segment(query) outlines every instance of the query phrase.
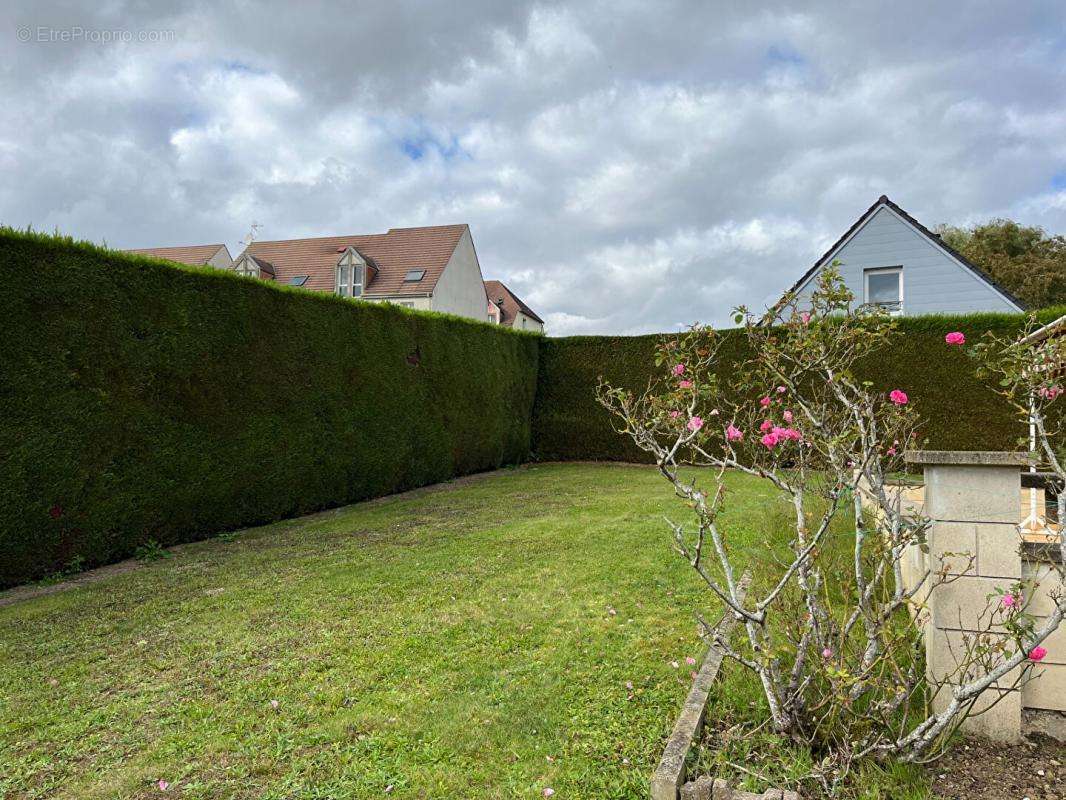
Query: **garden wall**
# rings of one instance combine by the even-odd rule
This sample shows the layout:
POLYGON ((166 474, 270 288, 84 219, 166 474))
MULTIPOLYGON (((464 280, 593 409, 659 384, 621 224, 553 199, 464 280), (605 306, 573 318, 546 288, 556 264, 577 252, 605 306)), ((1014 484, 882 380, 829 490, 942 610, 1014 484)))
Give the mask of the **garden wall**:
MULTIPOLYGON (((926 316, 900 319, 900 331, 894 345, 880 352, 874 361, 860 366, 859 376, 883 391, 902 388, 924 420, 925 448, 949 450, 1012 450, 1026 431, 988 383, 977 378, 973 362, 959 350, 944 346, 944 333, 957 330, 965 333, 969 342, 976 342, 986 330, 1008 335, 1022 327, 1024 315, 976 314, 961 316, 926 316)), ((610 416, 597 404, 594 394, 600 375, 612 384, 640 391, 656 373, 653 353, 661 335, 622 337, 588 336, 546 339, 542 342, 537 396, 533 419, 534 455, 543 460, 597 460, 648 461, 648 456, 612 429, 610 416)), ((749 357, 742 330, 726 330, 720 354, 722 363, 729 366, 749 357)), ((1047 323, 1063 313, 1061 307, 1038 314, 1047 323)))
POLYGON ((149 540, 168 545, 523 461, 530 451, 530 421, 537 375, 538 337, 471 321, 275 287, 211 269, 184 268, 64 239, 0 230, 0 291, 3 299, 0 350, 0 587, 26 581, 72 566, 93 566, 126 557, 149 540))
MULTIPOLYGON (((1002 636, 1005 630, 1002 616, 991 614, 998 607, 996 592, 1010 593, 1021 582, 1025 612, 1031 616, 1038 630, 1052 613, 1064 587, 1058 571, 1063 560, 1054 524, 1045 529, 1021 528, 1019 494, 1027 507, 1027 491, 1021 491, 1021 469, 1030 462, 1026 453, 918 451, 907 453, 908 460, 924 469, 925 492, 913 510, 930 518, 925 547, 912 546, 904 574, 905 585, 911 589, 922 580, 933 583, 926 573, 942 573, 950 579, 927 588, 918 599, 928 613, 923 614, 927 669, 931 680, 958 682, 959 665, 968 657, 967 649, 979 635, 1002 636)), ((1012 685, 1017 675, 1009 675, 998 692, 993 690, 974 709, 981 714, 965 721, 963 729, 1004 741, 1017 741, 1029 727, 1042 728, 1044 732, 1062 739, 1066 734, 1066 628, 1060 627, 1043 642, 1046 653, 1019 691, 1012 685)), ((934 710, 941 712, 951 697, 945 689, 933 699, 934 710)))

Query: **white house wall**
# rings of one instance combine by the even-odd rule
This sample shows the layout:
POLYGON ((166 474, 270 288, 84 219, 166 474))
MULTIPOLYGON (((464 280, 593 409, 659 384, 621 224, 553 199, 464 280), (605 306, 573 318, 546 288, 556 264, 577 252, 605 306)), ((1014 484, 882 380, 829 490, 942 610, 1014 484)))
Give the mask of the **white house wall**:
POLYGON ((488 301, 484 286, 484 281, 479 265, 469 228, 462 235, 434 290, 432 302, 432 310, 473 318, 482 321, 487 321, 487 307, 488 301))
POLYGON ((231 268, 234 262, 229 252, 227 247, 223 246, 215 254, 212 258, 208 260, 207 265, 219 268, 226 269, 231 268))
MULTIPOLYGON (((903 314, 960 313, 983 311, 1014 312, 1019 310, 969 269, 960 265, 925 236, 886 207, 881 207, 828 262, 840 260, 838 269, 858 303, 865 302, 864 269, 903 266, 903 314)), ((801 299, 809 298, 816 285, 816 274, 798 291, 801 299)))
POLYGON ((519 311, 512 327, 516 329, 532 331, 543 331, 543 324, 519 311))

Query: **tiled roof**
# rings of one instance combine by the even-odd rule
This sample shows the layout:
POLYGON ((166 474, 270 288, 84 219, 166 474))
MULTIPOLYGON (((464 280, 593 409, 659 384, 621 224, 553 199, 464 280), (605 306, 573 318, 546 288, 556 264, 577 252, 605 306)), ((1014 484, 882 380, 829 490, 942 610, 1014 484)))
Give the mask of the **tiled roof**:
POLYGON ((335 285, 337 264, 347 247, 353 247, 378 271, 364 290, 365 297, 431 294, 468 225, 455 225, 393 229, 383 234, 338 236, 317 238, 254 242, 244 252, 272 265, 278 282, 287 284, 295 276, 309 276, 303 288, 316 291, 333 292, 335 285), (404 281, 405 275, 412 270, 425 270, 425 276, 419 281, 404 281))
POLYGON ((490 304, 498 305, 502 313, 501 324, 512 326, 519 311, 539 323, 544 324, 542 319, 535 313, 519 298, 500 281, 485 281, 485 289, 490 304))
POLYGON ((895 212, 935 245, 945 251, 958 262, 980 278, 1020 309, 1025 310, 1027 306, 998 283, 989 275, 945 242, 885 195, 881 195, 856 221, 815 263, 788 291, 794 292, 804 285, 807 281, 850 236, 881 206, 886 206, 895 212))
POLYGON ((208 244, 207 245, 183 246, 124 250, 128 253, 153 257, 194 266, 203 266, 223 248, 224 244, 208 244))

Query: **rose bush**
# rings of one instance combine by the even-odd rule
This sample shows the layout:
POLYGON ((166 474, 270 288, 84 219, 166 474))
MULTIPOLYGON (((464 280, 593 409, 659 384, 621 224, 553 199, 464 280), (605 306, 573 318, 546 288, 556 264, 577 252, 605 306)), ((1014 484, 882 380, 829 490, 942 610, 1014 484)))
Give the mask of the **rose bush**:
POLYGON ((926 593, 955 579, 945 571, 928 572, 909 586, 903 579, 902 557, 912 547, 926 548, 927 519, 905 513, 892 475, 904 470, 903 450, 918 438, 919 419, 903 386, 885 394, 855 377, 853 365, 878 353, 895 335, 896 321, 877 308, 858 306, 834 269, 826 269, 803 309, 793 296, 761 318, 739 308, 735 321, 743 326, 752 357, 730 370, 716 370, 719 340, 713 328, 698 326, 662 342, 655 359, 668 375, 639 393, 601 383, 597 398, 615 416, 616 428, 653 456, 659 470, 689 510, 689 520, 670 523, 676 547, 714 595, 744 626, 740 641, 724 640, 705 625, 708 640, 758 676, 774 728, 823 756, 815 773, 831 792, 856 758, 895 755, 912 762, 936 756, 984 691, 1012 673, 1017 687, 1040 656, 1042 643, 1063 617, 1060 607, 1038 628, 1022 603, 989 597, 987 636, 973 637, 956 670, 934 685, 926 679, 920 633, 926 593), (730 500, 724 478, 731 469, 761 478, 789 509, 788 527, 767 537, 785 550, 757 565, 753 589, 741 600, 729 530, 720 517, 730 500), (952 701, 938 713, 930 710, 929 698, 943 687, 952 692, 952 701), (840 536, 846 536, 848 556, 841 560, 840 536))

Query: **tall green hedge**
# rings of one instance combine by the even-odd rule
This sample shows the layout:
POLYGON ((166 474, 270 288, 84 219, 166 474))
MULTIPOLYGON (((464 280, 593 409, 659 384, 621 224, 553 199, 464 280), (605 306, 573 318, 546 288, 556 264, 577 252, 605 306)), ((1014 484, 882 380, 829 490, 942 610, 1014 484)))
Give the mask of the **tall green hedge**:
MULTIPOLYGON (((563 460, 642 460, 645 456, 615 430, 593 396, 599 377, 639 390, 654 373, 653 352, 659 336, 545 338, 453 317, 346 300, 257 282, 212 269, 185 268, 54 237, 0 230, 0 588, 75 565, 92 566, 128 556, 145 543, 173 544, 521 461, 529 456, 563 460)), ((898 341, 860 371, 882 389, 903 388, 925 418, 928 447, 958 449, 1011 448, 1024 431, 988 386, 975 378, 971 361, 942 342, 945 331, 962 330, 972 340, 988 329, 1011 334, 1023 323, 1020 314, 902 319, 898 341)), ((748 355, 741 331, 726 331, 722 363, 735 364, 748 355)), ((1059 308, 1040 315, 1048 321, 1064 311, 1059 308)))
MULTIPOLYGON (((972 343, 988 330, 1006 334, 1018 331, 1025 317, 1015 314, 975 314, 962 316, 936 315, 900 319, 900 332, 893 346, 880 352, 875 360, 859 366, 860 374, 885 392, 897 387, 905 391, 925 421, 923 432, 929 448, 968 450, 1014 449, 1025 430, 988 384, 977 379, 972 361, 961 351, 944 345, 945 332, 961 330, 972 343)), ((533 419, 533 446, 536 457, 543 460, 596 460, 647 461, 647 456, 611 427, 611 417, 595 402, 594 391, 601 376, 614 385, 641 390, 655 374, 654 349, 661 335, 628 337, 587 336, 547 339, 542 341, 537 395, 533 419)), ((723 331, 722 363, 735 364, 749 355, 742 331, 723 331)), ((1039 319, 1049 322, 1066 311, 1061 308, 1040 312, 1039 319)))
POLYGON ((1 230, 0 243, 0 587, 26 581, 73 564, 92 566, 125 557, 150 540, 167 545, 518 462, 528 457, 540 338, 467 320, 279 288, 210 269, 185 268, 54 237, 1 230))

